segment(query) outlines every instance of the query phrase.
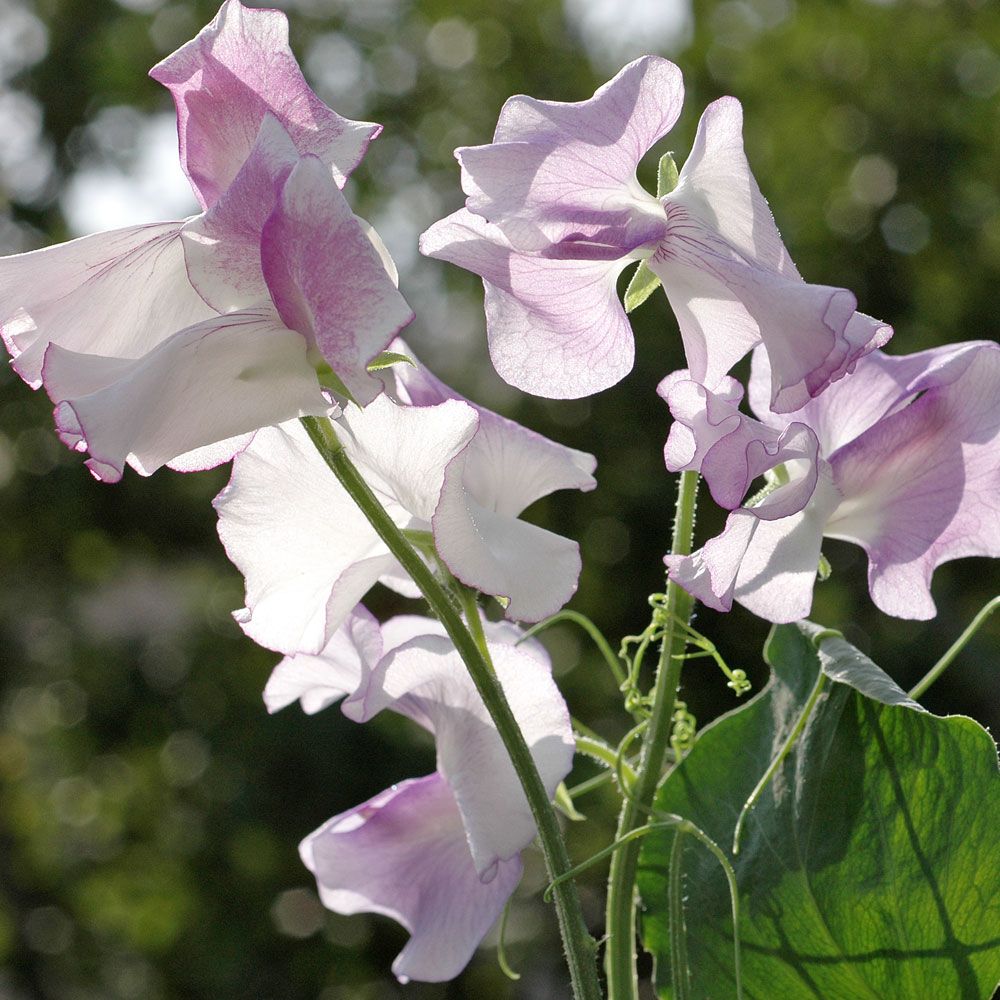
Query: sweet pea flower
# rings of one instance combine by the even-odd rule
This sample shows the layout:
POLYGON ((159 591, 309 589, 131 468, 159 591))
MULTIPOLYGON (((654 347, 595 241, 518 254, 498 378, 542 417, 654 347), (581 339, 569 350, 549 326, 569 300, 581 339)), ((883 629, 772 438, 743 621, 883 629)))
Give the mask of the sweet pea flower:
POLYGON ((856 298, 846 289, 806 284, 792 263, 742 150, 742 106, 731 96, 713 102, 702 114, 693 148, 674 190, 657 200, 639 185, 634 172, 641 157, 674 126, 681 110, 683 91, 680 69, 666 60, 648 55, 629 64, 585 102, 561 103, 514 96, 503 106, 492 144, 457 149, 467 206, 431 227, 422 237, 421 250, 483 276, 489 347, 497 372, 512 385, 539 395, 561 398, 585 396, 615 384, 632 369, 634 350, 632 332, 615 288, 619 274, 629 264, 642 259, 662 283, 678 321, 692 378, 711 387, 757 343, 766 343, 775 371, 772 405, 776 412, 794 411, 852 369, 860 357, 889 340, 891 328, 856 311, 856 298))
MULTIPOLYGON (((343 713, 361 723, 388 708, 413 720, 436 736, 437 770, 430 776, 404 781, 328 821, 300 844, 301 857, 316 877, 320 896, 326 907, 344 914, 372 912, 390 916, 409 930, 411 939, 392 965, 399 980, 445 981, 462 971, 521 878, 520 852, 535 838, 535 824, 511 762, 466 669, 438 622, 415 616, 399 616, 380 626, 362 606, 356 607, 319 656, 289 657, 276 667, 264 697, 272 711, 297 699, 311 712, 346 694, 343 713)), ((489 651, 502 685, 550 796, 571 768, 574 745, 568 710, 552 678, 547 655, 537 642, 513 648, 522 635, 508 623, 484 623, 489 651)))
MULTIPOLYGON (((346 452, 401 529, 432 533, 436 552, 456 578, 476 590, 506 599, 508 618, 535 622, 559 610, 575 590, 581 566, 578 544, 517 518, 530 503, 560 488, 594 489, 594 457, 557 444, 462 398, 417 365, 400 364, 387 373, 388 390, 362 410, 349 405, 334 426, 346 452)), ((222 544, 246 580, 246 607, 235 613, 245 632, 261 645, 286 653, 320 650, 353 606, 378 581, 416 597, 414 586, 325 463, 297 421, 258 431, 252 443, 236 457, 230 483, 215 501, 222 544)), ((392 348, 407 354, 405 345, 397 341, 392 348)))
POLYGON ((875 351, 859 363, 855 372, 794 413, 780 415, 770 408, 772 372, 765 351, 755 351, 749 396, 758 421, 737 409, 742 392, 731 380, 716 394, 676 372, 659 387, 675 418, 664 453, 669 470, 700 470, 717 502, 731 510, 724 531, 690 556, 666 556, 670 577, 711 608, 730 610, 733 599, 772 622, 791 622, 809 614, 823 536, 854 542, 867 552, 870 597, 882 611, 901 618, 930 619, 937 613, 929 588, 934 569, 946 561, 971 555, 1000 557, 1000 344, 970 341, 896 358, 875 351), (750 502, 742 500, 755 478, 768 473, 770 483, 750 502))
POLYGON ((16 371, 32 388, 44 387, 55 404, 55 424, 64 443, 91 456, 86 465, 99 480, 117 481, 127 463, 146 476, 166 462, 182 470, 207 467, 228 460, 258 427, 331 408, 313 366, 321 358, 362 404, 382 390, 365 366, 413 316, 395 285, 395 272, 376 235, 352 213, 336 182, 360 157, 359 134, 371 132, 322 108, 290 60, 282 15, 272 11, 250 11, 229 0, 212 26, 159 67, 172 66, 185 162, 207 211, 188 220, 127 228, 0 260, 0 330, 16 371), (213 125, 215 114, 228 118, 236 131, 253 133, 245 145, 213 125), (275 70, 272 106, 260 72, 270 65, 286 67, 283 76, 275 70), (303 140, 314 117, 313 143, 303 140), (190 78, 180 84, 181 64, 190 78), (213 155, 212 142, 226 145, 213 155))

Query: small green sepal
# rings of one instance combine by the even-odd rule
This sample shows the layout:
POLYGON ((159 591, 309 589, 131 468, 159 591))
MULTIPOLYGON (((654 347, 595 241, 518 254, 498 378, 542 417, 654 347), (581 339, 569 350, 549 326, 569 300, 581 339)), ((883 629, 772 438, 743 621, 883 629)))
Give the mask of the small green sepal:
POLYGON ((409 356, 399 353, 386 351, 375 357, 367 366, 367 371, 371 373, 381 371, 394 365, 404 363, 416 367, 415 362, 409 356))
POLYGON ((642 260, 630 281, 624 297, 624 305, 626 313, 630 313, 645 301, 660 285, 660 279, 651 271, 646 262, 642 260))
POLYGON ((557 810, 560 812, 568 819, 575 822, 585 821, 586 817, 576 809, 572 798, 564 782, 561 782, 557 788, 554 798, 554 804, 557 810))
POLYGON ((671 152, 666 152, 661 158, 658 165, 657 180, 657 198, 661 198, 673 191, 677 185, 679 177, 679 172, 671 152))

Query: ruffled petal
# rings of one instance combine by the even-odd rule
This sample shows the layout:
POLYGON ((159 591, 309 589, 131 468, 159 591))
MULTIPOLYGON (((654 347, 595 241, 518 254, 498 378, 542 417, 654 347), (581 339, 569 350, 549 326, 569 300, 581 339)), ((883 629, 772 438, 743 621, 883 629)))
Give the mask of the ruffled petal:
MULTIPOLYGON (((415 638, 427 635, 443 637, 447 634, 441 621, 422 616, 401 615, 390 618, 381 625, 385 654, 415 638)), ((490 621, 481 616, 484 632, 489 643, 516 646, 520 652, 529 655, 551 672, 551 661, 545 646, 535 637, 526 639, 524 630, 509 620, 490 621)))
POLYGON ((401 981, 445 982, 459 974, 501 912, 520 879, 522 868, 519 856, 497 864, 492 880, 482 881, 472 863, 459 811, 447 782, 438 773, 428 777, 402 782, 359 806, 333 818, 303 841, 299 849, 304 863, 316 876, 320 896, 326 907, 343 914, 370 912, 386 915, 402 924, 412 936, 393 964, 393 971, 401 981))
POLYGON ((668 404, 675 419, 665 450, 666 466, 673 472, 684 468, 700 472, 708 485, 714 499, 720 506, 731 510, 741 505, 754 480, 776 468, 783 467, 783 480, 780 485, 772 484, 770 491, 752 508, 756 517, 769 520, 785 517, 802 509, 813 495, 819 473, 819 443, 813 431, 802 423, 792 423, 780 431, 741 413, 737 406, 743 392, 733 380, 724 380, 721 393, 713 393, 697 382, 677 378, 675 373, 660 384, 658 391, 668 404))
POLYGON ((1000 556, 1000 365, 1000 346, 982 341, 937 354, 939 364, 910 383, 924 390, 918 399, 872 426, 830 458, 835 480, 845 499, 827 525, 827 534, 860 543, 869 555, 869 585, 873 600, 884 612, 901 617, 927 619, 936 614, 929 587, 934 568, 947 561, 967 556, 1000 556))
POLYGON ((466 454, 463 484, 482 505, 515 517, 532 503, 559 489, 573 488, 588 491, 596 487, 593 475, 597 462, 593 455, 558 444, 465 398, 435 377, 416 357, 400 338, 389 345, 389 349, 409 357, 413 363, 393 366, 390 393, 407 406, 432 406, 449 399, 460 399, 475 409, 479 416, 478 430, 466 454))
MULTIPOLYGON (((435 733, 439 770, 451 784, 464 823, 477 870, 484 879, 491 878, 496 865, 517 855, 535 836, 535 824, 511 761, 471 679, 452 643, 446 638, 423 635, 386 654, 365 690, 344 702, 345 715, 364 722, 385 708, 408 715, 435 733)), ((547 667, 534 657, 508 645, 488 645, 498 677, 550 796, 571 768, 574 744, 568 711, 547 667)))
POLYGON ((43 374, 46 390, 56 404, 55 419, 61 439, 72 449, 91 452, 87 465, 97 478, 111 483, 120 480, 126 460, 144 476, 189 451, 301 415, 325 413, 329 408, 306 356, 306 344, 300 336, 282 326, 273 312, 245 311, 220 316, 178 332, 136 362, 77 354, 52 343, 47 351, 43 374))
POLYGON ((413 312, 399 292, 380 255, 322 163, 307 155, 296 165, 283 188, 276 208, 264 227, 260 251, 265 278, 276 307, 287 325, 303 334, 317 348, 360 405, 368 404, 381 390, 381 382, 367 373, 366 366, 413 317, 413 312))
POLYGON ((823 531, 831 500, 821 486, 822 497, 802 511, 778 520, 759 520, 751 541, 742 559, 734 593, 735 599, 758 617, 776 623, 788 623, 805 618, 809 613, 820 559, 823 531))
POLYGON ((616 279, 629 260, 573 260, 524 255, 514 250, 499 229, 463 209, 432 226, 421 238, 421 251, 428 256, 444 259, 484 277, 485 305, 490 356, 497 371, 506 382, 527 392, 551 398, 576 398, 598 392, 620 381, 632 368, 635 353, 632 331, 616 292, 616 279))
POLYGON ((635 169, 645 152, 674 126, 684 98, 680 69, 665 59, 647 56, 630 63, 586 101, 571 103, 542 101, 521 95, 510 98, 502 108, 493 144, 456 149, 469 210, 500 226, 513 245, 522 250, 538 250, 561 243, 604 246, 620 257, 655 238, 664 223, 659 205, 636 184, 635 169), (654 229, 641 223, 644 211, 651 213, 654 229))
POLYGON ((705 543, 702 548, 688 555, 667 554, 664 558, 669 578, 706 606, 722 612, 731 610, 734 592, 741 562, 760 522, 750 511, 741 508, 730 513, 722 532, 705 543))
POLYGON ((678 319, 689 367, 695 380, 712 386, 757 343, 765 343, 771 360, 773 379, 770 409, 781 413, 797 410, 832 382, 846 375, 863 355, 887 342, 892 329, 856 311, 856 299, 848 290, 805 283, 796 276, 786 277, 746 260, 715 233, 682 209, 671 206, 669 235, 647 264, 660 279, 678 319))
POLYGON ((321 651, 314 655, 303 653, 285 657, 273 670, 264 691, 263 698, 269 712, 273 713, 298 700, 305 714, 314 714, 343 697, 353 693, 374 668, 383 655, 383 637, 377 621, 360 603, 354 608, 321 651))
POLYGON ((823 454, 832 457, 837 450, 892 413, 906 406, 919 391, 949 384, 961 376, 985 341, 943 346, 909 355, 893 356, 875 350, 859 362, 851 376, 835 383, 800 409, 788 414, 775 414, 770 410, 771 374, 767 351, 762 347, 754 350, 748 393, 751 407, 762 421, 779 428, 794 420, 812 426, 820 441, 823 454))
MULTIPOLYGON (((358 601, 377 581, 396 582, 404 573, 335 477, 297 422, 263 430, 235 460, 230 485, 216 498, 220 535, 230 558, 246 577, 246 608, 237 614, 244 631, 260 644, 287 654, 318 652, 358 601)), ((400 407, 382 395, 362 411, 352 405, 338 423, 338 433, 346 452, 399 527, 426 531, 439 498, 445 467, 468 443, 477 428, 477 415, 470 405, 454 399, 434 407, 400 407)))
POLYGON ((169 89, 176 105, 181 163, 203 207, 209 208, 227 188, 249 154, 265 114, 272 113, 291 137, 299 153, 316 155, 330 168, 340 187, 360 161, 370 141, 378 135, 382 126, 342 118, 321 102, 307 84, 289 46, 287 17, 277 10, 246 8, 237 0, 225 0, 216 18, 194 38, 151 69, 150 76, 169 89))
POLYGON ((720 611, 730 611, 734 599, 762 618, 777 623, 794 622, 808 615, 820 556, 823 525, 822 518, 809 508, 778 520, 761 520, 755 511, 741 507, 730 514, 723 531, 690 556, 666 556, 670 578, 706 605, 720 611))
POLYGON ((111 231, 0 260, 0 331, 16 372, 33 388, 41 387, 44 354, 51 342, 68 350, 114 358, 134 359, 141 357, 177 331, 216 315, 190 284, 179 235, 183 222, 167 222, 111 231))
POLYGON ((259 431, 250 446, 235 458, 230 482, 213 502, 219 516, 218 530, 227 554, 246 579, 246 607, 235 614, 244 631, 260 645, 288 654, 318 653, 361 597, 385 573, 397 565, 357 507, 341 487, 297 421, 259 431))

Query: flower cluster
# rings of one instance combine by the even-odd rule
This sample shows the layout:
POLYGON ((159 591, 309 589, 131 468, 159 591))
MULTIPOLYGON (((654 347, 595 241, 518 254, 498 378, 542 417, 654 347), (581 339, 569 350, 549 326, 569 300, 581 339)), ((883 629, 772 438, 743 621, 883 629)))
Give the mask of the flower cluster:
POLYGON ((967 555, 1000 557, 1000 344, 970 341, 897 358, 876 352, 863 359, 854 373, 793 414, 776 414, 768 404, 772 374, 766 352, 755 353, 748 397, 759 421, 738 411, 742 388, 730 378, 713 392, 678 371, 659 386, 675 419, 664 453, 669 470, 700 470, 718 504, 731 511, 723 532, 691 556, 666 556, 670 576, 707 605, 729 611, 734 598, 756 614, 772 622, 792 622, 808 616, 823 536, 851 541, 867 551, 871 598, 882 611, 903 618, 931 619, 936 612, 929 588, 933 571, 941 563, 967 555), (767 476, 767 486, 748 502, 743 500, 755 478, 767 476))
MULTIPOLYGON (((522 852, 536 836, 535 816, 485 702, 443 624, 403 615, 380 624, 359 603, 376 583, 417 598, 420 565, 386 539, 404 539, 457 606, 514 715, 549 800, 571 768, 575 737, 545 651, 518 627, 556 614, 575 592, 582 564, 576 543, 519 518, 529 505, 559 489, 594 490, 594 456, 558 444, 464 398, 428 372, 398 335, 413 317, 379 236, 350 207, 341 189, 381 126, 342 119, 311 92, 289 48, 285 15, 226 0, 213 23, 151 71, 176 103, 181 164, 203 209, 196 217, 100 234, 0 261, 0 330, 16 373, 51 397, 58 434, 101 481, 119 480, 128 464, 145 476, 165 464, 184 472, 233 461, 231 480, 215 501, 221 541, 245 580, 245 605, 234 616, 252 640, 283 655, 263 694, 271 712, 297 701, 311 714, 340 699, 345 716, 361 723, 388 709, 435 736, 436 772, 399 782, 306 836, 300 851, 329 909, 390 915, 411 932, 393 967, 399 979, 445 980, 461 971, 520 881, 522 852), (320 417, 396 532, 377 530, 299 418, 320 417), (507 621, 480 616, 477 595, 494 596, 507 621)), ((729 517, 724 531, 691 555, 666 555, 669 577, 707 605, 729 611, 734 600, 772 622, 791 622, 808 614, 824 537, 846 539, 866 549, 872 599, 887 614, 922 619, 935 614, 929 587, 936 566, 964 555, 1000 555, 1000 346, 980 340, 897 357, 882 354, 892 328, 862 313, 847 289, 809 284, 797 273, 746 160, 739 102, 726 96, 704 109, 691 153, 669 188, 654 197, 637 184, 636 165, 680 115, 684 87, 677 66, 651 55, 632 62, 585 102, 561 103, 514 96, 502 108, 493 143, 457 150, 467 205, 423 234, 421 250, 483 276, 489 350, 499 373, 514 386, 555 399, 588 395, 622 380, 633 364, 634 340, 615 286, 624 268, 637 262, 648 287, 661 285, 676 317, 688 364, 658 387, 674 419, 664 451, 668 470, 698 472, 729 517), (752 351, 748 415, 731 368, 752 351)))
POLYGON ((457 149, 467 205, 423 234, 421 249, 483 276, 490 351, 499 374, 521 389, 553 397, 583 396, 614 384, 631 369, 633 357, 631 330, 615 289, 619 273, 636 259, 664 289, 677 320, 689 368, 666 377, 658 388, 675 418, 664 453, 668 470, 701 472, 716 502, 731 511, 724 532, 692 556, 666 556, 670 577, 709 606, 728 611, 734 599, 774 623, 795 621, 808 615, 824 536, 850 540, 867 550, 871 597, 882 610, 901 617, 928 618, 936 613, 928 585, 937 564, 967 555, 1000 556, 1000 362, 996 343, 975 342, 897 358, 882 354, 892 328, 857 311, 852 292, 803 282, 785 247, 742 151, 742 108, 734 98, 721 98, 704 109, 692 149, 672 189, 655 198, 640 187, 634 174, 639 158, 674 126, 684 93, 676 65, 648 56, 626 66, 587 101, 566 104, 513 96, 503 107, 492 144, 457 149), (749 397, 758 421, 738 410, 744 389, 726 373, 751 349, 754 357, 749 397), (765 489, 747 493, 760 476, 769 477, 765 489))

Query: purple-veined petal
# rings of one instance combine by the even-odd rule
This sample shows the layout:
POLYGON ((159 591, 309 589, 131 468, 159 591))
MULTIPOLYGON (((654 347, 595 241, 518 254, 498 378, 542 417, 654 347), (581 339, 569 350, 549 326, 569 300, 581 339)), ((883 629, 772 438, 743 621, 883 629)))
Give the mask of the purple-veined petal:
POLYGON ((661 280, 679 321, 689 367, 695 380, 712 387, 758 341, 767 343, 775 372, 771 408, 780 413, 795 410, 853 368, 860 357, 889 340, 892 329, 856 311, 856 300, 848 290, 804 283, 785 249, 772 216, 747 163, 742 141, 742 110, 737 100, 727 97, 711 103, 702 115, 692 151, 680 173, 676 189, 663 198, 668 222, 666 235, 648 264, 661 280))
POLYGON ((902 618, 933 618, 936 609, 929 590, 933 570, 943 562, 967 556, 1000 556, 1000 368, 1000 346, 984 342, 959 346, 949 355, 936 356, 946 365, 915 379, 914 384, 928 387, 918 399, 873 425, 831 457, 835 480, 845 499, 828 523, 827 534, 861 544, 869 556, 869 587, 874 602, 885 612, 902 618))
POLYGON ((807 506, 786 516, 770 519, 761 516, 761 508, 738 508, 729 515, 724 530, 689 556, 668 555, 664 559, 670 578, 708 606, 721 611, 730 611, 734 599, 760 617, 773 622, 790 622, 806 617, 811 606, 812 591, 818 569, 824 527, 831 513, 842 498, 832 482, 831 469, 824 463, 820 463, 816 487, 807 506))
POLYGON ((265 114, 272 113, 291 137, 300 153, 317 155, 330 168, 340 187, 361 159, 370 141, 382 131, 379 125, 345 119, 324 105, 308 86, 288 44, 288 18, 280 11, 245 7, 237 0, 225 0, 216 18, 195 37, 154 67, 149 75, 169 89, 176 105, 181 163, 203 207, 209 208, 229 185, 250 152, 265 114))
POLYGON ((265 688, 263 698, 269 712, 273 713, 299 700, 304 713, 314 714, 345 696, 352 694, 376 666, 383 654, 383 637, 378 622, 360 603, 351 612, 318 654, 301 653, 286 657, 275 666, 265 688))
POLYGON ((260 645, 288 654, 318 653, 364 593, 395 563, 360 511, 340 486, 297 421, 259 431, 251 445, 235 458, 230 482, 214 501, 219 518, 218 530, 227 554, 246 579, 246 607, 235 614, 244 631, 260 645))
POLYGON ((411 939, 393 963, 393 971, 401 981, 443 982, 455 977, 465 967, 483 937, 498 918, 522 875, 520 857, 498 863, 494 877, 484 884, 473 865, 458 809, 448 783, 437 773, 427 777, 399 783, 365 803, 333 818, 304 840, 299 848, 304 864, 315 874, 321 899, 329 909, 346 915, 371 912, 391 917, 411 932, 411 939))
POLYGON ((856 299, 847 289, 808 284, 796 276, 787 277, 746 260, 713 231, 676 206, 671 206, 668 236, 647 263, 661 281, 678 319, 690 371, 695 380, 712 386, 754 345, 763 342, 768 350, 773 372, 771 410, 782 413, 797 410, 832 382, 844 376, 863 355, 888 341, 892 329, 856 311, 856 299))
POLYGON ((307 155, 293 169, 282 190, 277 206, 264 227, 260 250, 265 279, 277 309, 287 325, 303 334, 320 352, 360 405, 368 404, 381 390, 381 382, 367 373, 366 366, 414 316, 386 269, 378 252, 320 160, 307 155))
POLYGON ((812 427, 820 441, 822 453, 830 458, 839 449, 885 417, 908 404, 917 393, 933 387, 946 385, 960 377, 985 341, 939 347, 909 355, 894 356, 874 351, 861 360, 852 374, 831 386, 800 409, 788 414, 775 414, 769 408, 771 377, 767 351, 762 346, 754 351, 748 394, 751 407, 762 421, 779 428, 794 420, 812 427))
POLYGON ((648 149, 674 126, 684 98, 680 69, 666 60, 648 55, 627 65, 588 100, 572 103, 542 101, 521 95, 510 98, 502 108, 492 145, 456 149, 469 210, 499 225, 513 245, 522 250, 538 250, 563 241, 593 241, 616 249, 614 256, 624 256, 652 237, 640 227, 636 233, 632 222, 646 210, 663 220, 655 201, 639 187, 634 174, 638 163, 648 149))
POLYGON ((222 315, 178 332, 137 361, 77 354, 52 343, 47 350, 43 372, 44 386, 55 404, 56 425, 63 442, 76 451, 89 451, 88 467, 99 480, 116 483, 121 477, 126 460, 144 476, 189 451, 301 415, 325 413, 329 408, 306 357, 306 344, 299 335, 283 327, 272 311, 244 311, 222 315))
POLYGON ((776 623, 785 623, 800 620, 809 614, 820 559, 823 530, 830 510, 837 502, 839 495, 829 482, 829 469, 824 469, 812 502, 804 509, 787 517, 774 520, 759 519, 752 538, 742 559, 734 593, 735 599, 757 616, 776 623))
POLYGON ((33 389, 41 386, 44 353, 51 342, 75 352, 114 358, 138 359, 178 330, 217 315, 190 285, 179 235, 183 221, 138 226, 85 237, 48 248, 5 258, 0 263, 0 329, 14 369, 33 389))
MULTIPOLYGON (((421 636, 386 654, 366 688, 344 702, 344 714, 361 722, 388 708, 408 716, 435 733, 439 769, 452 787, 467 833, 476 868, 484 879, 490 878, 497 864, 515 856, 535 837, 535 824, 511 761, 472 681, 452 643, 444 637, 421 636)), ((511 646, 490 643, 489 650, 499 679, 550 796, 571 768, 574 744, 568 711, 545 663, 511 646)))
POLYGON ((205 213, 190 220, 183 229, 185 257, 191 282, 208 304, 221 312, 254 304, 269 299, 261 264, 261 237, 264 226, 275 206, 284 184, 300 157, 288 135, 272 115, 266 114, 249 155, 230 185, 205 213))
POLYGON ((762 618, 777 623, 794 622, 808 615, 820 557, 825 505, 815 504, 781 519, 762 520, 755 509, 740 508, 730 513, 723 531, 690 556, 666 556, 665 561, 671 579, 708 606, 721 611, 730 611, 734 599, 762 618))
POLYGON ((633 368, 634 350, 632 331, 616 291, 616 279, 629 260, 570 260, 520 254, 512 248, 498 228, 463 209, 432 226, 421 238, 421 251, 426 255, 449 261, 484 277, 487 326, 490 355, 496 370, 506 382, 527 392, 551 398, 577 398, 605 389, 621 380, 633 368))
POLYGON ((708 105, 701 117, 692 149, 679 174, 677 187, 664 198, 665 203, 682 205, 705 228, 715 231, 722 240, 755 266, 793 279, 799 276, 777 229, 771 212, 753 176, 746 158, 743 142, 743 117, 741 103, 733 97, 723 97, 708 105))
POLYGON ((741 562, 760 522, 751 512, 741 508, 730 513, 722 532, 705 543, 702 548, 688 555, 667 554, 664 558, 669 578, 705 605, 719 611, 731 611, 734 592, 741 562))

